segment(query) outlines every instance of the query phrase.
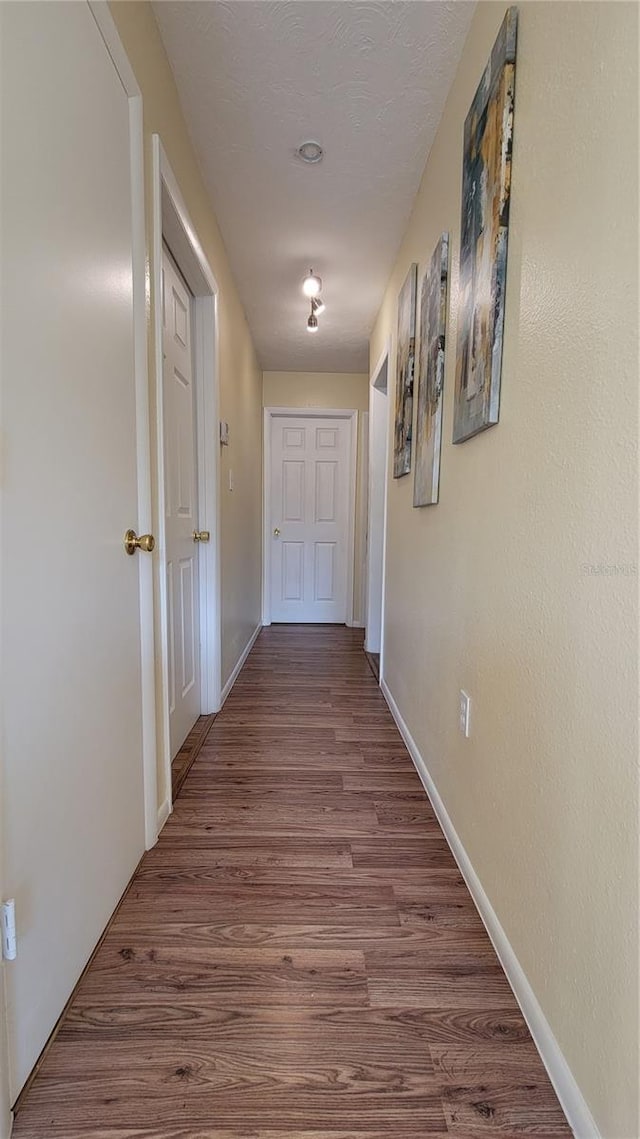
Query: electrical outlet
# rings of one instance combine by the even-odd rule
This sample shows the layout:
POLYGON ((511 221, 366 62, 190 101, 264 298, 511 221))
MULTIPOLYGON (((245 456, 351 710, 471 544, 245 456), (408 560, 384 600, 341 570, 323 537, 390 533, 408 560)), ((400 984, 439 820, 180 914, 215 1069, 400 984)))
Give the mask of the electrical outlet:
POLYGON ((470 736, 470 707, 471 703, 470 696, 464 690, 460 690, 459 711, 459 727, 462 734, 467 738, 470 736))

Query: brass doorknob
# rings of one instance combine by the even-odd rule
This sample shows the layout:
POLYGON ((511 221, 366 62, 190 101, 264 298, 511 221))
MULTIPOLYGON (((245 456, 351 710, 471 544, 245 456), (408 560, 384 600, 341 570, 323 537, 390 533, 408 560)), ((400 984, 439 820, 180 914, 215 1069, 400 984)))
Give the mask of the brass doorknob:
POLYGON ((124 547, 127 554, 132 556, 137 549, 151 553, 155 547, 155 537, 151 534, 145 534, 138 537, 134 529, 128 529, 124 536, 124 547))
POLYGON ((281 536, 280 535, 280 529, 277 527, 275 527, 273 532, 275 537, 281 536))
POLYGON ((210 541, 210 532, 207 530, 193 530, 193 542, 201 542, 205 543, 210 541))

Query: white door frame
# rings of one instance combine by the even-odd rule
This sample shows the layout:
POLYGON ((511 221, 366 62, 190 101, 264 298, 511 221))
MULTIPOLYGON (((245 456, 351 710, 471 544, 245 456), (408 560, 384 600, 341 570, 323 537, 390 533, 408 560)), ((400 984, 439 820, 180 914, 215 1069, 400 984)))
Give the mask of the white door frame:
MULTIPOLYGON (((138 533, 152 532, 151 446, 147 341, 145 198, 144 193, 144 146, 142 94, 123 46, 106 0, 88 0, 89 6, 128 98, 131 148, 132 206, 132 254, 136 431, 138 498, 138 533)), ((148 850, 157 842, 157 753, 153 558, 138 557, 139 575, 141 662, 142 742, 144 800, 145 845, 148 850)))
POLYGON ((355 541, 355 522, 358 422, 358 411, 354 409, 331 409, 311 407, 288 408, 284 407, 264 407, 263 453, 263 576, 262 599, 262 625, 268 627, 271 623, 271 556, 270 478, 271 462, 271 426, 273 418, 331 418, 348 420, 350 424, 349 504, 347 550, 347 588, 346 625, 353 625, 355 541))
MULTIPOLYGON (((391 340, 388 339, 370 376, 370 389, 375 388, 385 365, 387 369, 387 419, 385 431, 385 451, 382 530, 382 570, 381 593, 379 681, 381 685, 384 674, 385 609, 386 577, 387 512, 388 492, 390 416, 389 389, 389 367, 391 356, 391 340)), ((367 571, 367 584, 365 602, 365 629, 368 621, 371 582, 371 546, 369 540, 367 571)), ((372 498, 368 486, 368 533, 370 538, 371 526, 372 498)), ((369 429, 369 443, 375 437, 370 416, 369 429)), ((369 469, 369 481, 373 467, 370 454, 369 469)))
POLYGON ((152 302, 155 352, 155 457, 158 493, 156 526, 158 590, 157 634, 160 651, 159 701, 162 726, 160 745, 165 795, 157 810, 157 825, 160 830, 172 810, 169 679, 167 569, 165 526, 162 311, 161 301, 162 245, 164 238, 193 296, 194 326, 194 368, 196 407, 198 504, 199 528, 210 530, 211 542, 199 545, 201 715, 217 712, 221 705, 221 631, 218 406, 219 388, 218 285, 191 220, 178 184, 158 135, 152 135, 153 197, 152 302))
POLYGON ((370 412, 366 411, 360 413, 358 472, 359 499, 358 504, 358 523, 361 536, 361 561, 359 586, 360 590, 360 620, 352 622, 353 627, 366 628, 369 555, 369 488, 368 484, 369 474, 369 455, 370 449, 369 432, 370 412))

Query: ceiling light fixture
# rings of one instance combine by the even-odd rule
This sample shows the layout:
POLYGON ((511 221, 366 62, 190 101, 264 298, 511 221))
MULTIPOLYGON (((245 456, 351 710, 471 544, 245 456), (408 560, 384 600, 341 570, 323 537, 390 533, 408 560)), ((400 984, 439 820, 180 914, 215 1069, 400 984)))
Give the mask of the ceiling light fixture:
POLYGON ((324 155, 323 147, 317 142, 313 140, 309 140, 302 143, 296 150, 296 156, 303 162, 307 164, 315 164, 321 161, 324 155))
POLYGON ((316 317, 312 311, 309 317, 307 323, 307 330, 310 332, 317 332, 318 328, 318 321, 316 317))
POLYGON ((318 275, 314 274, 313 269, 310 269, 308 274, 304 279, 302 283, 302 290, 305 296, 311 298, 318 297, 322 288, 322 280, 318 275))
POLYGON ((322 314, 325 310, 325 304, 321 297, 318 296, 311 299, 312 312, 316 315, 322 314))

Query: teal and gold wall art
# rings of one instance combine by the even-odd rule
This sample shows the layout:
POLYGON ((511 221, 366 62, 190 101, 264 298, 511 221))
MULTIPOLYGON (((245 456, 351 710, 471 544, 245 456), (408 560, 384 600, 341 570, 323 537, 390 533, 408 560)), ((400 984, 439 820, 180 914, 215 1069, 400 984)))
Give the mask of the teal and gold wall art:
POLYGON ((449 233, 443 233, 438 241, 422 283, 420 305, 420 327, 417 375, 417 404, 413 506, 419 507, 438 503, 442 425, 442 409, 445 368, 445 353, 449 251, 449 233))
POLYGON ((415 356, 415 332, 417 277, 417 264, 413 263, 410 268, 399 295, 398 304, 395 415, 394 444, 394 460, 393 474, 396 479, 407 474, 411 468, 414 370, 415 356))
POLYGON ((517 8, 511 7, 507 12, 465 122, 462 197, 459 321, 457 350, 453 442, 459 443, 498 422, 499 414, 511 178, 517 25, 517 8))

